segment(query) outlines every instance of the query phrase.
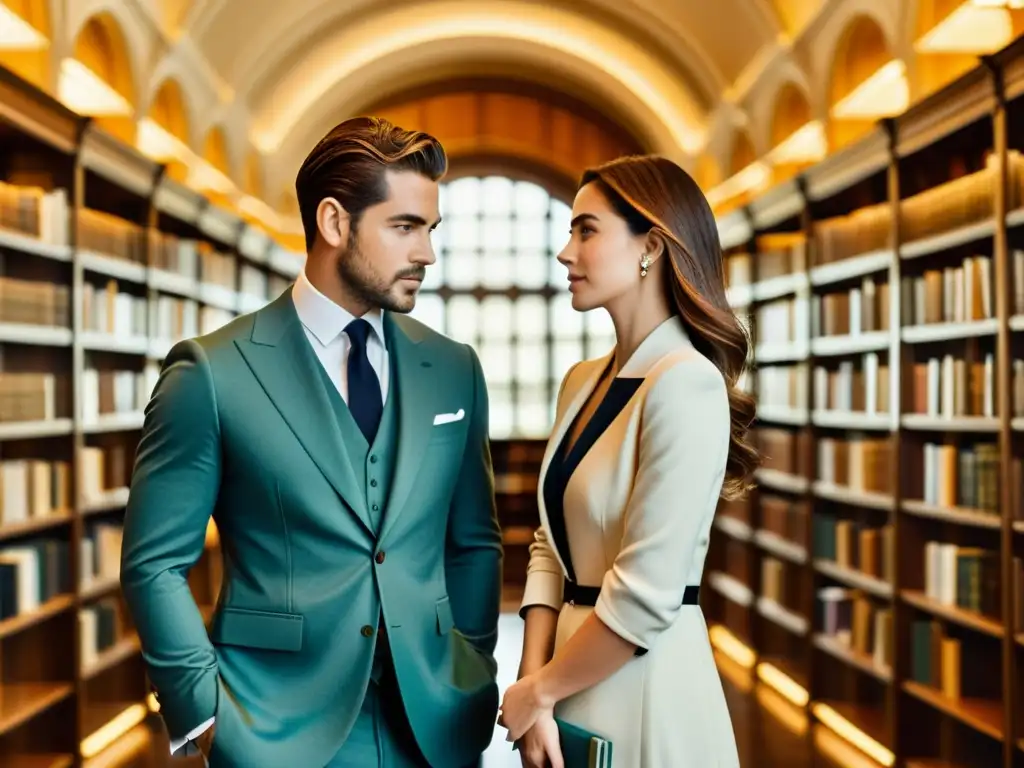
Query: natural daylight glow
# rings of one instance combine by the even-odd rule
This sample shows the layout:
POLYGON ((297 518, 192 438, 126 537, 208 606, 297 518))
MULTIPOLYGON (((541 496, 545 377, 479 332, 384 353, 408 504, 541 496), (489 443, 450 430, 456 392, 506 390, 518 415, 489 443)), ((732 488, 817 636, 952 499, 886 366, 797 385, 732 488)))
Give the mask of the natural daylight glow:
POLYGON ((755 161, 708 192, 706 196, 709 203, 713 206, 719 205, 741 194, 760 190, 770 181, 771 173, 770 167, 760 161, 755 161))
POLYGON ((45 49, 50 44, 46 37, 4 4, 0 2, 0 50, 15 50, 24 51, 45 49))
POLYGON ((909 104, 909 86, 907 81, 905 64, 902 60, 896 59, 885 64, 832 107, 831 114, 835 119, 868 120, 897 115, 906 110, 909 104))
POLYGON ((131 115, 133 110, 130 103, 110 85, 82 63, 72 58, 65 58, 61 63, 58 91, 58 98, 66 106, 73 111, 83 115, 95 117, 126 117, 131 115))
POLYGON ((818 120, 814 120, 805 124, 773 148, 768 154, 767 158, 771 163, 776 165, 817 162, 825 157, 827 150, 827 142, 823 124, 818 120))
POLYGON ((981 54, 994 52, 1004 47, 1013 39, 1013 22, 1007 6, 992 3, 988 0, 967 0, 920 38, 915 44, 915 49, 922 53, 958 53, 981 54))
POLYGON ((330 57, 311 53, 317 63, 295 69, 287 83, 280 84, 266 111, 266 119, 253 130, 253 141, 264 154, 275 153, 307 112, 338 83, 354 77, 375 61, 401 55, 402 51, 424 44, 463 38, 487 38, 520 40, 549 47, 583 61, 629 90, 661 121, 678 146, 690 154, 699 150, 704 132, 686 108, 693 101, 672 76, 643 49, 618 34, 579 15, 540 6, 493 2, 477 8, 451 2, 425 5, 420 12, 391 11, 346 31, 326 45, 332 48, 330 57))

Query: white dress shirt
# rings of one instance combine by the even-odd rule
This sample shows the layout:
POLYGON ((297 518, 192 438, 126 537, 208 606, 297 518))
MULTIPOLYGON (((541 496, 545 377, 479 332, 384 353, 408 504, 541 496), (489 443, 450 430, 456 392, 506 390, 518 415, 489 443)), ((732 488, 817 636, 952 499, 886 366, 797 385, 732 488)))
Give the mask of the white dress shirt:
MULTIPOLYGON (((307 339, 323 367, 344 401, 348 404, 347 365, 352 342, 344 330, 355 317, 316 289, 303 271, 297 278, 292 291, 293 302, 307 339)), ((373 309, 362 316, 370 325, 373 331, 367 338, 367 356, 380 381, 382 402, 386 403, 389 383, 388 351, 384 340, 383 313, 380 309, 373 309)), ((198 754, 198 749, 191 742, 215 723, 215 718, 210 718, 180 739, 170 741, 171 756, 186 756, 198 754)))

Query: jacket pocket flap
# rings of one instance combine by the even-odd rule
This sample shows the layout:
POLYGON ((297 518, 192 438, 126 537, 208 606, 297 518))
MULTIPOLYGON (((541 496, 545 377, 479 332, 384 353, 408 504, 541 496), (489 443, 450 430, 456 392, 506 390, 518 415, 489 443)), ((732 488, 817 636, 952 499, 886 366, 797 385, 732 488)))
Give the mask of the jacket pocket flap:
POLYGON ((215 616, 210 633, 211 640, 218 643, 262 649, 282 651, 298 651, 302 649, 303 615, 268 612, 236 608, 224 608, 215 616))
POLYGON ((436 602, 437 629, 438 635, 444 635, 450 632, 454 628, 454 623, 449 598, 446 597, 436 602))

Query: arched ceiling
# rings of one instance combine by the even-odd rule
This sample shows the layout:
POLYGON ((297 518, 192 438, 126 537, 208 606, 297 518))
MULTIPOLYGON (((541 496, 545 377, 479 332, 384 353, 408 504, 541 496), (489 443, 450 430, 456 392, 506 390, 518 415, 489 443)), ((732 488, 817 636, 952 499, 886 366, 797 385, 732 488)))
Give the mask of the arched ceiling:
MULTIPOLYGON (((241 189, 279 190, 288 186, 308 149, 335 123, 399 95, 436 87, 439 82, 483 76, 547 86, 588 105, 622 127, 644 151, 664 153, 699 174, 705 186, 724 185, 732 173, 768 179, 763 169, 737 165, 737 159, 774 157, 776 168, 797 166, 818 142, 837 148, 836 137, 855 134, 832 124, 836 74, 857 69, 841 49, 853 22, 867 20, 885 55, 906 68, 910 101, 916 100, 975 60, 971 54, 957 59, 920 48, 921 36, 967 0, 448 0, 30 0, 5 0, 6 5, 49 34, 49 67, 20 67, 57 94, 62 59, 73 55, 81 31, 98 13, 120 25, 135 91, 131 100, 136 120, 147 114, 160 87, 168 79, 180 85, 190 127, 181 140, 198 156, 212 127, 223 130, 226 172, 241 189), (784 125, 811 118, 799 153, 791 145, 781 161, 778 108, 783 95, 795 106, 784 125), (36 4, 49 9, 47 26, 23 9, 36 4), (738 135, 748 143, 750 152, 734 156, 738 135)), ((1024 29, 1024 11, 1014 12, 1013 30, 1024 29)))

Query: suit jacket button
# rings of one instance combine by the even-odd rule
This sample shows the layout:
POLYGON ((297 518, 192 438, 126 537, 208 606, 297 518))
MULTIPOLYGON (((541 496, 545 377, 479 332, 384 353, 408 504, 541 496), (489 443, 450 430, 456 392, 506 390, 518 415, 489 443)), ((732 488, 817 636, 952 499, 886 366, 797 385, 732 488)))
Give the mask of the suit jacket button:
POLYGON ((375 557, 375 562, 378 564, 382 564, 385 560, 386 555, 384 551, 379 551, 375 557))
POLYGON ((361 634, 365 637, 369 638, 373 635, 374 631, 373 627, 369 625, 364 625, 361 630, 361 634))

